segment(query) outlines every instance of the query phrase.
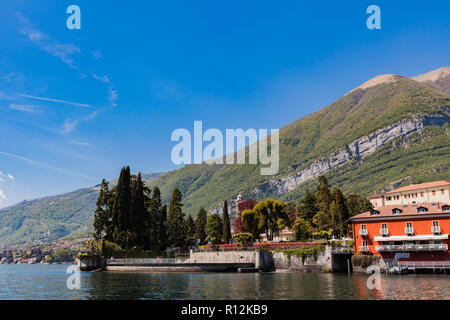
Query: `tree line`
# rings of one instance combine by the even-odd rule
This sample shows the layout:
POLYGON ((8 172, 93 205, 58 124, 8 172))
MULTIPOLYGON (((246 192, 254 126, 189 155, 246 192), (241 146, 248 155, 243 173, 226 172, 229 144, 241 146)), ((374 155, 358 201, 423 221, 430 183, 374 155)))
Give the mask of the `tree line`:
MULTIPOLYGON (((226 199, 223 205, 223 214, 208 214, 204 208, 200 208, 195 220, 191 215, 185 216, 183 210, 182 195, 179 189, 174 189, 168 208, 161 200, 161 193, 156 185, 152 190, 144 185, 141 174, 131 176, 129 167, 123 167, 115 187, 110 188, 108 182, 102 180, 94 218, 94 237, 96 241, 106 240, 116 243, 124 249, 128 249, 137 246, 145 250, 165 250, 169 247, 178 247, 185 248, 191 245, 211 243, 212 245, 232 243, 230 218, 226 199)), ((253 241, 265 233, 269 242, 285 228, 289 227, 294 231, 296 240, 307 240, 313 236, 326 237, 333 235, 340 237, 348 234, 347 220, 352 216, 372 209, 371 202, 356 194, 350 194, 347 198, 337 186, 331 189, 325 176, 319 176, 315 193, 308 189, 298 203, 286 203, 280 200, 268 199, 258 202, 252 210, 244 210, 233 224, 236 233, 248 233, 253 241)))
POLYGON ((199 244, 204 244, 209 241, 213 243, 229 243, 231 239, 231 229, 227 201, 224 202, 223 217, 217 214, 213 214, 208 217, 205 209, 201 207, 195 220, 189 214, 186 219, 183 210, 182 195, 179 189, 174 189, 168 208, 162 203, 160 189, 156 186, 152 189, 145 186, 142 180, 141 173, 137 175, 131 175, 129 166, 122 168, 117 183, 112 189, 104 178, 101 184, 94 217, 94 240, 99 241, 106 240, 116 243, 124 249, 128 249, 137 246, 145 250, 155 250, 162 251, 170 247, 178 247, 185 248, 199 240, 199 244))

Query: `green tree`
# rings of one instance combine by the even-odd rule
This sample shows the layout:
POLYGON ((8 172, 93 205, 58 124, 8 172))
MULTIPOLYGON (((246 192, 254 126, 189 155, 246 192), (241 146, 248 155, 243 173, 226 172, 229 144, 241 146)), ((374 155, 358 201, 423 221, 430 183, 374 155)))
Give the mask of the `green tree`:
POLYGON ((118 181, 116 188, 116 193, 113 206, 113 211, 112 213, 114 229, 114 240, 117 241, 119 233, 123 231, 129 231, 131 197, 130 186, 130 169, 131 168, 127 167, 122 169, 118 181))
POLYGON ((223 222, 221 217, 217 214, 213 214, 208 217, 207 222, 205 229, 207 236, 207 240, 214 246, 218 244, 222 243, 223 229, 223 222))
POLYGON ((267 199, 256 204, 253 210, 255 211, 258 222, 258 229, 263 230, 266 234, 268 240, 272 241, 275 234, 277 234, 284 228, 290 226, 291 222, 289 216, 289 210, 287 204, 280 200, 267 199))
POLYGON ((129 228, 130 232, 136 233, 136 242, 131 244, 131 246, 139 245, 142 248, 146 247, 148 242, 147 239, 149 235, 147 229, 147 225, 148 217, 145 202, 144 187, 141 176, 140 172, 134 182, 133 180, 132 187, 130 205, 130 222, 129 228))
POLYGON ((111 208, 109 207, 109 203, 110 195, 108 183, 104 178, 101 184, 99 196, 97 200, 95 213, 94 214, 94 236, 95 240, 100 241, 104 238, 108 238, 111 233, 111 227, 112 223, 111 218, 111 208))
POLYGON ((166 225, 167 219, 167 206, 162 204, 161 208, 159 228, 159 242, 158 240, 159 245, 159 249, 162 251, 166 249, 168 244, 167 231, 166 225))
POLYGON ((223 210, 223 242, 227 244, 231 242, 231 225, 230 218, 228 213, 228 209, 227 200, 224 201, 223 210))
POLYGON ((351 217, 361 213, 369 211, 373 209, 373 207, 370 201, 361 196, 362 195, 351 193, 347 198, 347 204, 349 213, 349 217, 351 217))
POLYGON ((190 243, 196 239, 196 228, 194 220, 191 214, 189 214, 186 220, 187 232, 187 238, 190 243))
POLYGON ((200 244, 205 244, 206 242, 206 237, 207 237, 205 229, 207 221, 207 214, 206 210, 202 207, 201 206, 197 215, 195 223, 196 225, 196 237, 200 240, 200 244))
POLYGON ((149 247, 153 246, 153 245, 161 247, 161 240, 163 236, 162 233, 162 228, 164 228, 164 224, 167 217, 162 218, 162 205, 160 189, 156 185, 153 189, 151 200, 149 198, 148 205, 148 214, 147 225, 146 227, 148 231, 149 235, 148 239, 149 243, 149 247))
POLYGON ((241 214, 241 218, 243 226, 244 226, 245 230, 247 230, 251 233, 253 240, 258 239, 260 234, 262 230, 259 227, 259 220, 257 215, 255 211, 253 210, 243 210, 241 214))
POLYGON ((301 217, 308 221, 312 221, 313 217, 317 214, 318 210, 316 203, 316 197, 314 193, 309 190, 311 189, 307 189, 304 195, 300 200, 298 205, 296 208, 297 216, 301 217))
POLYGON ((334 234, 338 236, 345 236, 347 228, 346 225, 346 221, 348 220, 349 216, 348 210, 345 198, 343 194, 339 188, 335 187, 332 191, 331 196, 332 194, 332 201, 330 205, 330 215, 331 215, 334 234))
POLYGON ((168 245, 172 247, 184 247, 186 244, 187 235, 186 224, 184 218, 184 213, 182 210, 183 205, 181 201, 182 199, 182 195, 179 189, 175 188, 173 192, 171 200, 169 206, 167 222, 168 245))
POLYGON ((316 226, 319 231, 327 230, 333 227, 333 223, 332 218, 330 212, 330 206, 332 198, 331 196, 330 187, 327 180, 325 176, 321 175, 318 179, 316 199, 316 204, 318 209, 318 213, 313 217, 313 222, 316 226))
POLYGON ((292 227, 292 231, 294 232, 296 241, 300 241, 307 240, 311 237, 313 230, 313 229, 310 222, 305 219, 301 217, 297 217, 292 227))

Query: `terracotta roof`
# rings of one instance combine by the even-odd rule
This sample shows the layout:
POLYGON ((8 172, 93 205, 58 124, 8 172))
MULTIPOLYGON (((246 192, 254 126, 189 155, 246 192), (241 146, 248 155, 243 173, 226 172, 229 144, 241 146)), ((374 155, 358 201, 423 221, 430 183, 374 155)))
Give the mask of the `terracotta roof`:
POLYGON ((351 220, 355 219, 372 218, 376 219, 382 217, 390 217, 413 216, 425 216, 433 214, 442 213, 450 213, 450 211, 443 211, 442 207, 450 204, 439 202, 435 202, 431 203, 408 204, 392 205, 388 205, 380 207, 375 208, 374 210, 379 212, 379 214, 371 215, 371 210, 352 217, 349 219, 351 220), (424 207, 428 209, 428 211, 419 213, 417 209, 421 207, 424 207), (392 210, 397 209, 401 210, 401 213, 394 214, 392 210))
POLYGON ((444 181, 446 180, 442 180, 440 181, 436 181, 418 184, 411 184, 411 185, 395 189, 385 193, 386 194, 390 194, 394 193, 410 191, 420 189, 427 188, 431 188, 443 186, 450 185, 450 182, 444 181))
POLYGON ((368 197, 371 199, 379 198, 383 197, 383 194, 374 194, 368 197))

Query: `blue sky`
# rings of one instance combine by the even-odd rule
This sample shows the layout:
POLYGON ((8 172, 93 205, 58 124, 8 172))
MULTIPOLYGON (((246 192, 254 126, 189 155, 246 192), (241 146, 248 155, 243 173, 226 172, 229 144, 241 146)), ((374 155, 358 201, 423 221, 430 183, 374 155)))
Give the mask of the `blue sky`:
POLYGON ((389 73, 413 76, 450 64, 450 1, 277 1, 128 1, 0 0, 0 208, 23 200, 66 192, 97 184, 103 178, 114 178, 123 165, 130 165, 134 172, 161 172, 177 168, 170 160, 171 132, 177 128, 193 129, 193 120, 202 120, 204 128, 278 128, 327 105, 375 75, 389 73), (366 26, 366 7, 375 3, 381 7, 381 30, 369 30, 366 26), (81 30, 69 30, 66 26, 66 7, 76 3, 81 9, 81 30))

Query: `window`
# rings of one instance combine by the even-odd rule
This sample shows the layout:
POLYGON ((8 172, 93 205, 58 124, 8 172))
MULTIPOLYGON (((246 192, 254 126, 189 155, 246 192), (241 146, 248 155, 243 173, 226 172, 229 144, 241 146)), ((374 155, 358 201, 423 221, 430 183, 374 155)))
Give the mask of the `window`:
POLYGON ((433 221, 432 223, 433 227, 438 227, 439 225, 438 221, 433 221))
POLYGON ((432 192, 433 197, 434 196, 436 195, 436 191, 434 189, 432 192))
POLYGON ((402 213, 402 210, 398 209, 399 208, 394 208, 392 211, 393 214, 398 214, 402 213))
POLYGON ((380 213, 380 211, 374 210, 373 209, 370 213, 370 215, 379 215, 380 213))
POLYGON ((450 206, 449 205, 446 205, 442 206, 442 211, 450 211, 450 206))
POLYGON ((381 228, 383 229, 387 229, 387 224, 383 223, 382 225, 381 223, 381 228))
POLYGON ((425 207, 420 207, 417 209, 418 213, 424 213, 428 211, 429 210, 425 207))
POLYGON ((412 223, 411 222, 407 222, 406 225, 407 228, 412 228, 412 223))
POLYGON ((441 189, 441 194, 444 194, 444 189, 441 189))
POLYGON ((391 196, 387 197, 387 201, 391 201, 391 197, 389 197, 391 196))
POLYGON ((397 194, 396 199, 399 200, 399 195, 398 196, 397 194))
POLYGON ((424 195, 423 191, 422 193, 421 191, 420 196, 423 197, 424 195))
POLYGON ((366 247, 367 247, 368 243, 365 239, 363 242, 363 246, 366 247))
POLYGON ((365 230, 366 229, 366 225, 361 225, 361 229, 365 230))
POLYGON ((414 197, 417 198, 417 193, 416 194, 415 192, 414 197))

